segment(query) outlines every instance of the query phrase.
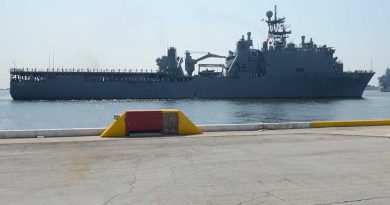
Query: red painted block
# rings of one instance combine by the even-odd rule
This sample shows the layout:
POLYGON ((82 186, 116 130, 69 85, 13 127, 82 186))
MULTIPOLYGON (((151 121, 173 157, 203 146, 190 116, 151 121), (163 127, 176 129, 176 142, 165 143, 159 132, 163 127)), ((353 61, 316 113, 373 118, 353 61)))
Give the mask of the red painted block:
POLYGON ((126 129, 126 133, 143 132, 163 132, 163 115, 162 111, 128 111, 130 112, 126 112, 125 125, 126 129))

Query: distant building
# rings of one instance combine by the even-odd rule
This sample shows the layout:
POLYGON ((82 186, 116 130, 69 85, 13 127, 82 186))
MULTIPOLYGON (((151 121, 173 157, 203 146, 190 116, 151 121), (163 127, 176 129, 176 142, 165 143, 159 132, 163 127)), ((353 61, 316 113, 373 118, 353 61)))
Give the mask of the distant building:
POLYGON ((387 68, 385 74, 377 79, 379 80, 379 85, 382 92, 390 92, 390 68, 387 68))

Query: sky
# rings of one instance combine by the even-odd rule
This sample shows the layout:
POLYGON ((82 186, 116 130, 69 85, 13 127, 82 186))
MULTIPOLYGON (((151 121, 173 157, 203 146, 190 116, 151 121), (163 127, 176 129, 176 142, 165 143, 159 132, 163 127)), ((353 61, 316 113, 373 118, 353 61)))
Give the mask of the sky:
POLYGON ((344 62, 344 70, 371 69, 371 65, 376 74, 369 84, 378 85, 377 79, 390 65, 390 1, 380 0, 326 0, 321 1, 305 0, 270 0, 266 1, 252 0, 141 0, 7 0, 0 0, 0 88, 9 88, 9 71, 10 67, 49 68, 49 54, 54 52, 55 68, 156 69, 155 58, 165 54, 168 46, 176 47, 179 55, 183 57, 185 50, 208 52, 227 56, 228 50, 234 50, 236 41, 250 30, 256 48, 267 38, 267 26, 260 20, 264 18, 266 11, 273 10, 274 5, 278 5, 278 15, 286 17, 286 24, 293 30, 289 40, 299 44, 301 35, 312 38, 316 44, 330 46, 336 49, 335 55, 344 62))

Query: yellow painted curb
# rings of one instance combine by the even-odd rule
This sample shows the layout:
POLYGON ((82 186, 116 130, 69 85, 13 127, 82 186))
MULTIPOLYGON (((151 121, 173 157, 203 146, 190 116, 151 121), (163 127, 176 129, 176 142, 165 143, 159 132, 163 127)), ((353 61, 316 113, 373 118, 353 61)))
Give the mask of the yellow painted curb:
POLYGON ((386 119, 382 119, 384 120, 361 120, 341 121, 314 121, 310 123, 310 127, 312 128, 331 127, 344 127, 363 126, 373 126, 390 125, 390 120, 386 119))
POLYGON ((182 111, 175 109, 163 109, 165 110, 160 110, 164 113, 177 113, 178 117, 178 134, 181 135, 197 134, 201 134, 203 132, 185 115, 182 111))
POLYGON ((114 120, 114 122, 99 136, 104 137, 121 137, 126 136, 125 120, 126 116, 126 112, 123 112, 118 119, 114 120))

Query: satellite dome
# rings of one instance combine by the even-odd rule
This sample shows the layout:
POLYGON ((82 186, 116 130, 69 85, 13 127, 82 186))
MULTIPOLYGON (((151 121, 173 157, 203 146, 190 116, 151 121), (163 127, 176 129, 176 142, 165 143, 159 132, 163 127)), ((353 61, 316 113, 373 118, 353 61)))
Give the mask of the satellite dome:
POLYGON ((272 11, 268 11, 266 14, 267 17, 270 18, 273 16, 273 12, 272 11))

